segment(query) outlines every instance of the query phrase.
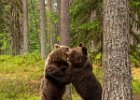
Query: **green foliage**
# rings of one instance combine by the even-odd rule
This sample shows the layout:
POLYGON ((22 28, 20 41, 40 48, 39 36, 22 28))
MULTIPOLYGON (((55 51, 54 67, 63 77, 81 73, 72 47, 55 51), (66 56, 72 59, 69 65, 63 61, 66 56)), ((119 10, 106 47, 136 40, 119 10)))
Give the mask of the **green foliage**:
POLYGON ((28 54, 30 55, 22 56, 14 56, 4 55, 0 56, 0 78, 1 76, 0 83, 0 100, 26 100, 24 99, 31 100, 38 100, 39 98, 39 90, 41 79, 39 79, 43 76, 44 68, 44 60, 42 60, 38 54, 28 54))
MULTIPOLYGON (((101 63, 101 56, 99 57, 97 56, 101 54, 102 50, 102 43, 103 17, 103 0, 84 0, 86 1, 80 0, 75 0, 73 1, 72 1, 70 9, 71 19, 71 46, 77 46, 80 42, 84 42, 89 50, 91 59, 96 63, 101 63), (91 17, 92 13, 96 13, 95 14, 94 18, 91 17), (94 42, 94 47, 96 50, 94 51, 92 46, 91 46, 94 42)), ((29 32, 30 52, 40 53, 40 7, 39 0, 31 0, 29 1, 28 2, 28 8, 29 22, 29 26, 28 30, 29 32)), ((0 1, 0 14, 1 12, 0 21, 0 54, 11 54, 11 47, 10 22, 11 22, 10 15, 10 9, 11 7, 9 2, 4 1, 0 1)), ((139 28, 140 26, 140 20, 139 22, 140 16, 140 1, 138 0, 131 0, 129 1, 130 7, 130 17, 138 24, 137 28, 139 28), (134 17, 137 12, 138 16, 138 20, 134 18, 134 17)), ((57 25, 59 21, 60 17, 61 16, 57 16, 56 7, 53 7, 53 11, 49 12, 46 8, 46 20, 48 16, 51 17, 52 24, 50 28, 50 29, 46 26, 46 30, 52 30, 51 31, 51 34, 57 33, 57 25)), ((130 49, 136 48, 136 49, 131 51, 131 61, 139 65, 140 60, 139 62, 140 57, 138 53, 137 46, 134 47, 130 49)), ((22 4, 21 6, 19 2, 16 2, 20 0, 14 0, 16 1, 12 1, 12 2, 17 4, 21 10, 22 8, 22 4)), ((60 41, 60 37, 53 35, 54 39, 55 37, 56 42, 60 41)), ((48 37, 47 40, 47 51, 50 51, 48 50, 51 44, 48 41, 48 37)), ((55 0, 53 0, 53 4, 54 3, 58 2, 55 0)), ((138 46, 138 43, 134 44, 138 46)), ((138 35, 139 37, 139 33, 137 33, 138 35)))
POLYGON ((101 65, 102 55, 101 53, 97 52, 90 52, 89 55, 91 62, 92 60, 94 64, 101 65))
POLYGON ((131 49, 130 53, 131 53, 130 59, 131 57, 131 62, 134 63, 135 68, 136 67, 140 67, 140 46, 132 46, 131 49))
POLYGON ((140 80, 133 80, 132 84, 133 86, 133 93, 140 94, 140 80))
POLYGON ((9 17, 10 13, 9 15, 10 11, 9 13, 10 8, 9 5, 3 3, 5 2, 1 1, 0 2, 0 6, 1 4, 0 9, 0 15, 1 13, 0 20, 0 54, 8 54, 8 53, 10 50, 10 44, 9 31, 8 32, 9 27, 7 26, 10 26, 10 20, 9 22, 10 16, 9 17))
MULTIPOLYGON (((102 50, 102 32, 103 26, 102 22, 103 22, 102 8, 103 3, 102 0, 85 0, 87 1, 79 0, 74 0, 71 7, 71 35, 72 39, 71 45, 74 46, 78 45, 81 41, 83 42, 87 45, 88 49, 92 49, 92 48, 91 44, 92 40, 95 46, 96 51, 93 51, 89 50, 90 52, 90 58, 96 63, 101 63, 101 56, 99 60, 96 56, 101 54, 102 50), (94 19, 91 19, 91 13, 95 11, 96 13, 96 15, 94 19)), ((134 23, 135 21, 138 25, 137 27, 139 30, 140 26, 140 1, 138 0, 131 0, 129 1, 130 7, 130 16, 132 19, 134 23), (137 12, 138 16, 138 20, 134 18, 134 17, 137 12)), ((135 63, 139 65, 138 63, 140 62, 139 57, 140 57, 138 53, 138 48, 136 47, 130 48, 135 50, 136 51, 132 50, 131 55, 131 59, 132 63, 135 63)), ((140 38, 138 37, 136 38, 140 40, 140 38)), ((140 44, 138 43, 134 44, 136 45, 140 44)), ((139 37, 139 33, 135 33, 138 34, 139 37)), ((130 24, 132 24, 131 22, 130 24)), ((135 39, 135 36, 134 37, 135 39)))
POLYGON ((39 0, 31 0, 27 2, 29 3, 29 5, 28 10, 29 8, 28 12, 29 11, 28 13, 29 17, 29 29, 28 27, 29 31, 29 35, 30 49, 31 52, 39 52, 40 48, 40 38, 39 40, 40 36, 40 13, 38 12, 40 12, 39 8, 40 10, 39 4, 39 0))
POLYGON ((132 7, 138 10, 140 9, 140 1, 138 0, 130 0, 130 3, 131 7, 132 7))
POLYGON ((81 41, 86 43, 87 44, 88 44, 92 41, 94 37, 99 36, 101 32, 100 33, 101 29, 99 28, 103 27, 101 25, 101 20, 100 18, 102 17, 98 17, 102 14, 99 12, 98 6, 99 8, 100 2, 101 1, 92 0, 88 0, 84 1, 80 0, 76 0, 74 1, 73 2, 73 3, 71 7, 71 17, 72 15, 71 22, 71 31, 72 41, 71 45, 73 46, 78 45, 81 41), (97 13, 96 12, 95 20, 94 20, 90 18, 91 16, 92 11, 98 12, 97 11, 100 13, 97 13))
MULTIPOLYGON (((41 80, 43 76, 44 70, 44 60, 42 60, 38 54, 33 53, 31 54, 30 54, 22 56, 17 56, 1 55, 0 58, 0 96, 0 100, 38 100, 39 98, 39 89, 41 80)), ((101 83, 103 83, 103 73, 102 68, 97 66, 98 65, 93 65, 93 71, 94 73, 101 83)), ((140 80, 133 80, 133 92, 139 94, 140 94, 140 80)), ((72 90, 73 90, 72 94, 73 100, 80 100, 80 96, 78 95, 73 86, 72 90)), ((97 55, 97 58, 100 58, 100 55, 97 55)))

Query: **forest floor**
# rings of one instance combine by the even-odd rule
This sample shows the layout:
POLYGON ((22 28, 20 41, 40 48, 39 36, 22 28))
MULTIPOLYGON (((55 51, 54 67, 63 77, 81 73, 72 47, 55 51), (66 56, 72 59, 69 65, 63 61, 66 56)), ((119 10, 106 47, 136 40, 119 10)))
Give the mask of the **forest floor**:
MULTIPOLYGON (((0 100, 39 100, 39 89, 41 80, 43 76, 44 68, 44 60, 40 59, 40 56, 35 54, 29 54, 31 55, 23 56, 5 56, 7 55, 0 56, 0 100)), ((140 68, 132 68, 133 82, 133 94, 134 100, 140 100, 140 68)), ((94 72, 97 77, 100 81, 102 84, 102 80, 103 74, 101 68, 94 65, 94 72)), ((72 93, 73 100, 81 100, 81 99, 75 91, 74 88, 72 88, 73 92, 72 93)))
POLYGON ((133 96, 133 100, 140 100, 140 94, 134 94, 133 96))

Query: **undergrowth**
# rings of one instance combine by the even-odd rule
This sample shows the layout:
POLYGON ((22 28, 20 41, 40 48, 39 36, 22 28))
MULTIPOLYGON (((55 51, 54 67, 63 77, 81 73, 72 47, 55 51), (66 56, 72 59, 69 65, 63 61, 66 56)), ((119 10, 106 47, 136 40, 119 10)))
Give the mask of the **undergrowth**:
MULTIPOLYGON (((0 100, 39 100, 39 89, 41 80, 43 76, 44 70, 44 63, 45 61, 40 58, 40 55, 36 54, 31 54, 22 56, 17 56, 1 55, 0 58, 0 100)), ((140 94, 140 80, 134 78, 133 81, 133 92, 137 94, 140 94)), ((103 77, 102 68, 95 66, 94 67, 94 72, 97 77, 100 81, 101 83, 103 82, 102 79, 103 77)), ((74 88, 72 88, 73 90, 72 94, 73 100, 81 100, 77 93, 75 92, 74 88)))

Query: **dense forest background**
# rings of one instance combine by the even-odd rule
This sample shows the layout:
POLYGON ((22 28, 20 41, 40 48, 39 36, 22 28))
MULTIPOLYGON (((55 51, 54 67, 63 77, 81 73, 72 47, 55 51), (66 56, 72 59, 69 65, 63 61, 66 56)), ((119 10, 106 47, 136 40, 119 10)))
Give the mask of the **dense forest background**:
MULTIPOLYGON (((52 50, 55 43, 68 45, 71 47, 75 47, 81 42, 85 43, 87 48, 88 48, 89 56, 91 60, 94 64, 95 68, 94 72, 102 83, 103 74, 101 65, 103 44, 103 17, 104 13, 103 6, 103 0, 68 0, 68 3, 65 3, 69 5, 69 8, 66 7, 70 12, 61 12, 65 7, 62 7, 60 0, 45 0, 44 5, 43 4, 43 0, 0 0, 0 73, 0 77, 2 77, 0 80, 0 100, 20 100, 16 98, 20 98, 22 100, 38 100, 39 96, 38 91, 40 85, 40 81, 42 77, 44 68, 44 58, 46 58, 48 53, 52 50), (65 17, 71 18, 65 23, 64 23, 65 17), (64 19, 60 20, 62 16, 64 19)), ((140 13, 140 0, 129 0, 130 32, 130 57, 132 69, 133 79, 133 90, 134 94, 140 94, 140 79, 139 75, 140 71, 140 13)), ((72 94, 74 100, 80 100, 78 95, 74 91, 72 94)), ((140 100, 139 98, 135 100, 140 100)))
MULTIPOLYGON (((78 45, 81 41, 85 43, 89 49, 90 55, 93 61, 95 61, 100 60, 101 56, 102 46, 102 31, 103 23, 103 1, 101 0, 88 0, 84 1, 76 0, 71 0, 70 3, 70 14, 69 14, 71 19, 70 26, 70 43, 71 47, 78 45)), ((23 9, 23 5, 22 1, 18 0, 13 0, 15 1, 9 0, 1 0, 0 3, 1 7, 0 8, 1 17, 0 15, 0 54, 20 55, 24 54, 23 47, 24 42, 23 39, 23 15, 24 17, 23 9)), ((40 27, 40 1, 38 0, 32 0, 28 1, 28 35, 29 43, 27 44, 29 47, 28 53, 37 53, 39 54, 41 50, 40 27)), ((57 3, 60 3, 56 0, 48 0, 49 4, 47 6, 47 2, 46 0, 45 6, 46 32, 47 36, 46 41, 46 49, 49 53, 52 48, 53 43, 58 43, 61 41, 61 37, 59 35, 59 28, 60 24, 59 19, 60 19, 59 12, 59 8, 57 3), (48 38, 53 38, 51 39, 48 38)), ((130 0, 129 3, 130 9, 129 14, 130 12, 130 23, 131 27, 130 31, 131 39, 130 37, 131 45, 131 59, 134 64, 139 65, 140 53, 140 45, 139 47, 140 39, 140 29, 139 31, 140 23, 140 4, 139 0, 130 0)))

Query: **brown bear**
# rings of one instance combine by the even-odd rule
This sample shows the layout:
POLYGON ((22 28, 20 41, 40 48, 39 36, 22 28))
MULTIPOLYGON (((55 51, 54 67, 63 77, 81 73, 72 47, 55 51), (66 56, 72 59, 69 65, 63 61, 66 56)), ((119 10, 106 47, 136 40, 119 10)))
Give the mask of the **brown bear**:
POLYGON ((71 79, 72 85, 74 86, 76 90, 79 94, 84 100, 101 100, 102 96, 102 89, 101 85, 92 72, 92 65, 89 60, 88 58, 87 49, 84 45, 83 43, 80 43, 79 47, 74 48, 70 49, 71 50, 67 53, 72 64, 70 68, 71 70, 71 76, 72 74, 71 79))
POLYGON ((66 85, 70 83, 70 76, 67 71, 67 70, 70 66, 70 62, 67 59, 66 53, 69 51, 69 47, 65 46, 55 45, 55 47, 56 49, 51 52, 48 57, 45 64, 45 76, 41 84, 41 100, 62 100, 62 97, 65 91, 66 85), (56 77, 57 79, 57 80, 55 79, 56 77))

